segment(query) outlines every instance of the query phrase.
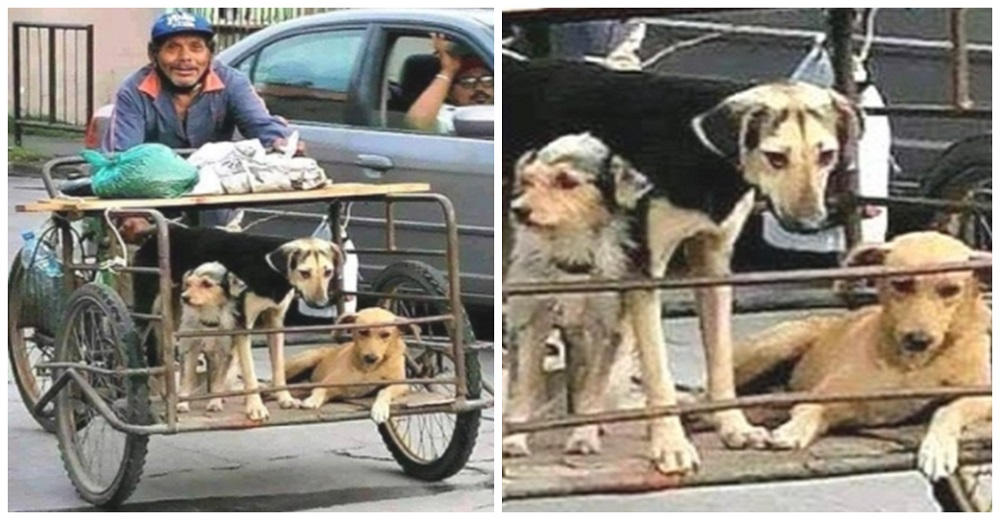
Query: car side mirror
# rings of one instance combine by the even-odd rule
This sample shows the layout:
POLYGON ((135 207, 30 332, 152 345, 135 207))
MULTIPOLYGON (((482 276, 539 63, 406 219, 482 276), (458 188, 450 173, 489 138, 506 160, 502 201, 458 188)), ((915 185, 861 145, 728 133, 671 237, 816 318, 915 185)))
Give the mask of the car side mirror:
POLYGON ((455 134, 462 137, 478 138, 494 140, 494 106, 490 105, 477 105, 475 106, 456 107, 454 117, 454 124, 455 134))

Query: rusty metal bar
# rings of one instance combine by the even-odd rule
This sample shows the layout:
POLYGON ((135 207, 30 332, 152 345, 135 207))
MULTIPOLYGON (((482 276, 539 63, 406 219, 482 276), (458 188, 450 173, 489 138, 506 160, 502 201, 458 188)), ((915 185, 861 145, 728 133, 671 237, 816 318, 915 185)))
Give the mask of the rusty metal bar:
POLYGON ((397 384, 424 385, 435 384, 454 386, 458 384, 457 378, 436 379, 430 378, 416 378, 414 379, 369 381, 357 383, 306 383, 269 387, 260 387, 255 390, 236 390, 224 392, 200 394, 189 396, 179 396, 179 401, 199 401, 219 398, 243 396, 260 393, 267 394, 287 390, 307 390, 317 388, 345 388, 387 386, 397 384))
POLYGON ((954 8, 949 10, 949 30, 952 44, 951 51, 951 81, 953 106, 963 109, 971 108, 972 104, 969 93, 969 65, 967 43, 966 18, 966 8, 954 8))
POLYGON ((948 105, 918 104, 901 104, 888 107, 879 107, 865 108, 864 113, 871 115, 879 115, 899 117, 913 117, 959 119, 992 120, 992 109, 988 107, 979 107, 959 108, 948 105))
POLYGON ((392 249, 390 250, 374 248, 353 249, 350 253, 359 255, 364 254, 386 255, 403 256, 430 256, 447 257, 447 251, 435 249, 392 249))
POLYGON ((56 122, 57 99, 56 90, 56 77, 57 73, 56 54, 56 37, 55 28, 47 27, 48 41, 48 92, 49 96, 48 103, 48 111, 49 109, 48 119, 50 124, 56 122))
POLYGON ((324 332, 362 329, 386 326, 391 326, 411 324, 421 324, 454 321, 455 317, 451 315, 439 315, 430 317, 401 319, 391 322, 368 324, 359 324, 355 323, 345 324, 318 325, 281 328, 267 328, 247 330, 211 330, 179 331, 174 334, 174 338, 201 337, 236 336, 251 334, 263 334, 313 332, 324 332))
POLYGON ((125 377, 145 375, 157 375, 163 373, 165 369, 162 367, 157 367, 130 369, 106 369, 75 362, 41 362, 34 365, 38 369, 44 369, 48 370, 55 369, 76 369, 80 371, 97 373, 98 374, 125 377))
MULTIPOLYGON (((341 215, 342 204, 338 201, 332 201, 327 207, 328 226, 333 242, 337 247, 340 252, 344 253, 344 237, 342 232, 341 215)), ((334 281, 334 286, 335 294, 340 295, 344 289, 344 283, 342 272, 343 263, 346 262, 346 255, 342 255, 340 259, 341 265, 338 265, 337 271, 338 275, 334 281)), ((337 297, 335 303, 337 310, 337 316, 345 316, 345 303, 343 297, 337 297)))
MULTIPOLYGON (((22 32, 21 28, 27 26, 19 22, 12 24, 11 29, 12 34, 13 84, 14 124, 14 142, 16 146, 22 146, 22 139, 23 129, 21 124, 22 114, 21 104, 22 104, 22 86, 21 82, 22 78, 21 41, 22 32)), ((27 30, 23 33, 27 35, 27 30)))
POLYGON ((964 212, 977 210, 984 211, 991 211, 993 204, 968 200, 954 200, 938 199, 918 197, 880 197, 858 196, 854 200, 861 205, 900 206, 916 206, 931 209, 937 209, 958 212, 964 212))
POLYGON ((992 260, 978 259, 967 262, 954 262, 916 268, 888 268, 880 266, 800 270, 780 272, 746 273, 720 277, 709 277, 677 279, 604 280, 581 282, 558 282, 509 284, 503 288, 502 294, 504 298, 512 296, 524 296, 559 293, 566 294, 592 292, 613 292, 620 293, 634 290, 699 288, 723 285, 734 286, 746 286, 796 282, 846 279, 880 278, 905 275, 920 275, 986 269, 992 269, 992 260))
POLYGON ((805 403, 825 403, 851 401, 952 398, 972 396, 987 396, 992 394, 991 386, 979 386, 909 390, 889 390, 866 393, 848 393, 832 395, 818 395, 804 392, 775 395, 752 396, 717 401, 597 413, 526 422, 505 422, 503 426, 505 435, 575 427, 587 425, 637 421, 669 416, 678 416, 697 413, 708 413, 722 410, 777 406, 787 406, 805 403))
POLYGON ((393 294, 370 291, 344 291, 342 294, 346 296, 358 296, 395 299, 404 301, 427 302, 446 302, 450 301, 448 297, 444 296, 436 296, 404 293, 400 294, 393 294))
MULTIPOLYGON (((855 102, 858 100, 856 83, 854 77, 853 28, 856 10, 848 8, 829 9, 828 20, 828 40, 833 48, 831 58, 834 71, 835 88, 848 99, 855 102)), ((841 187, 843 199, 842 212, 846 216, 845 235, 847 249, 852 250, 861 240, 861 217, 859 207, 852 197, 859 193, 858 164, 845 164, 842 160, 838 167, 843 184, 841 187)), ((846 145, 857 147, 857 142, 846 145)))
POLYGON ((384 205, 385 206, 386 228, 386 246, 389 251, 396 251, 395 227, 394 210, 393 201, 387 200, 384 205))

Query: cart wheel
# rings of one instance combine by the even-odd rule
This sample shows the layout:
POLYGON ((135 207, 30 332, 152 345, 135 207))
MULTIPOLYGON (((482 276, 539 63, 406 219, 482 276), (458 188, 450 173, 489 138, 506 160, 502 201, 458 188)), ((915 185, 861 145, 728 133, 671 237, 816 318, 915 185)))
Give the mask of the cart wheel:
MULTIPOLYGON (((131 495, 139 481, 146 459, 148 436, 117 431, 79 386, 72 381, 56 398, 56 431, 64 464, 74 486, 83 499, 98 506, 113 506, 121 503, 131 495)), ((97 283, 90 283, 75 291, 67 304, 67 309, 56 345, 56 361, 80 363, 93 368, 108 370, 145 367, 144 359, 139 351, 139 338, 128 309, 119 296, 108 287, 97 283)), ((80 370, 81 374, 90 384, 98 396, 120 421, 130 425, 146 425, 152 422, 146 376, 122 376, 80 370)))
MULTIPOLYGON (((407 475, 426 481, 443 480, 455 474, 465 466, 476 443, 480 422, 481 412, 477 410, 456 414, 440 413, 392 417, 378 429, 387 447, 407 475)), ((381 293, 415 295, 448 296, 448 284, 442 275, 432 267, 420 262, 406 261, 391 265, 381 272, 372 283, 373 290, 381 293)), ((451 355, 428 346, 411 346, 408 353, 407 378, 452 378, 455 374, 455 366, 451 355)), ((435 301, 431 302, 386 298, 379 304, 401 317, 416 317, 446 314, 452 311, 448 302, 435 301)), ((445 322, 421 325, 421 340, 449 345, 453 327, 445 322)), ((466 357, 468 398, 478 398, 481 392, 482 382, 478 358, 470 352, 466 357)), ((454 397, 454 386, 429 384, 425 385, 411 385, 410 392, 434 393, 447 397, 454 397)), ((468 317, 463 308, 461 315, 464 327, 464 341, 467 346, 475 340, 468 317)))
POLYGON ((935 498, 945 512, 992 512, 992 464, 962 465, 955 474, 934 484, 933 494, 935 498))
MULTIPOLYGON (((933 185, 930 191, 930 196, 936 198, 992 203, 992 136, 978 136, 958 143, 947 149, 937 162, 928 177, 932 179, 933 185)), ((992 251, 992 216, 990 211, 981 211, 977 210, 966 213, 948 213, 942 212, 934 216, 933 227, 960 239, 976 249, 987 251, 992 251)))
POLYGON ((39 413, 35 413, 34 406, 42 394, 51 386, 52 380, 48 374, 37 372, 34 367, 39 363, 52 361, 55 349, 53 338, 44 334, 29 323, 25 323, 22 304, 26 281, 26 273, 21 264, 19 250, 10 269, 8 281, 8 354, 11 368, 18 391, 28 411, 39 425, 49 433, 55 433, 54 403, 49 405, 39 413))

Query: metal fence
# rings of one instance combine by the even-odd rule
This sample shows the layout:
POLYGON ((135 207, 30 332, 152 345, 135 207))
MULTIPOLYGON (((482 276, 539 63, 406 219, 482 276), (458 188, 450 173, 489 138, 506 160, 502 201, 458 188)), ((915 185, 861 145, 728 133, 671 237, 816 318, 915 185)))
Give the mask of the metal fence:
POLYGON ((334 10, 334 8, 184 8, 183 10, 201 15, 208 19, 215 26, 217 46, 220 50, 232 45, 248 35, 270 25, 303 16, 334 10))
POLYGON ((93 113, 94 85, 94 25, 21 23, 12 23, 12 35, 14 132, 15 144, 20 146, 24 127, 40 127, 83 132, 93 113))

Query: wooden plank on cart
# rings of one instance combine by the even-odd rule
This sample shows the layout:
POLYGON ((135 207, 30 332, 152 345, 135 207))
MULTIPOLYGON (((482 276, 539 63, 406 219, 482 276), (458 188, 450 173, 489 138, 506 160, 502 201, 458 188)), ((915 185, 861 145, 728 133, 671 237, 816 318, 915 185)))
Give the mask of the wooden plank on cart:
MULTIPOLYGON (((692 438, 700 453, 702 464, 698 471, 688 476, 668 476, 656 472, 646 457, 648 447, 644 423, 608 425, 601 454, 588 456, 564 455, 559 448, 566 435, 548 432, 532 446, 532 456, 525 458, 504 458, 502 464, 503 476, 502 495, 504 500, 586 494, 610 494, 645 492, 684 487, 745 484, 899 471, 916 470, 916 451, 926 428, 920 427, 864 431, 855 435, 826 436, 807 450, 789 451, 727 450, 714 432, 695 433, 692 438)), ((991 459, 991 423, 975 426, 963 438, 961 458, 964 464, 988 463, 991 459)))
POLYGON ((337 183, 326 188, 313 190, 229 195, 205 195, 191 196, 168 199, 101 199, 94 197, 46 199, 31 203, 16 206, 17 212, 73 212, 96 211, 108 209, 145 209, 224 205, 258 205, 264 203, 305 202, 341 198, 427 192, 431 189, 428 183, 365 184, 361 183, 337 183))

